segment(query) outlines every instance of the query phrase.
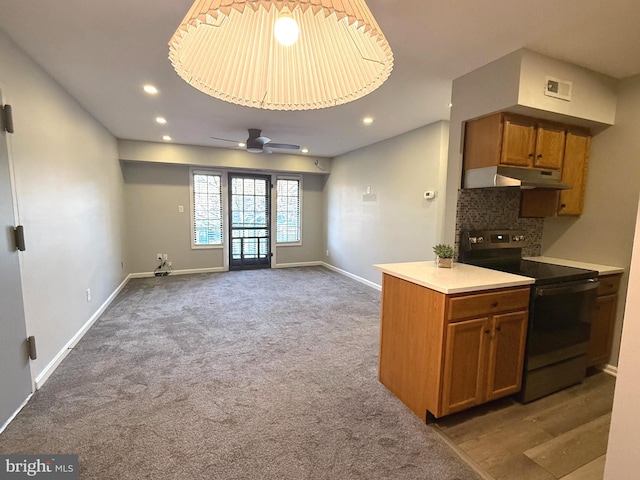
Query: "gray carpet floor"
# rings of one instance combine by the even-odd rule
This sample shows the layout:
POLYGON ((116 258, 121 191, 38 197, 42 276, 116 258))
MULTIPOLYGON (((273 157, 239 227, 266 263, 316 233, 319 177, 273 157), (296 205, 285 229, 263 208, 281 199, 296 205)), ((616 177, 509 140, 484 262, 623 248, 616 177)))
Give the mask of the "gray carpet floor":
POLYGON ((407 479, 462 480, 479 478, 430 427, 423 424, 377 380, 379 336, 380 292, 321 267, 175 276, 132 280, 0 437, 0 453, 80 454, 80 479, 407 479))

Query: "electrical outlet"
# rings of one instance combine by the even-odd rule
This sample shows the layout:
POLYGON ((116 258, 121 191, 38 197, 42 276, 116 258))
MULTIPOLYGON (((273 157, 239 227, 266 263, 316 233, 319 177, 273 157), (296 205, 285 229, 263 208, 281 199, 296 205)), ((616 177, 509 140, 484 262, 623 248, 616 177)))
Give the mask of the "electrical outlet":
POLYGON ((330 254, 328 248, 326 251, 326 255, 328 258, 330 254))
POLYGON ((86 290, 86 294, 87 302, 91 301, 91 290, 90 288, 86 290))
POLYGON ((168 254, 164 253, 166 254, 163 254, 163 260, 166 261, 168 260, 168 254))
POLYGON ((161 253, 157 253, 156 257, 158 261, 162 261, 162 255, 161 253))
POLYGON ((172 268, 170 267, 172 267, 172 262, 168 262, 168 267, 172 268))

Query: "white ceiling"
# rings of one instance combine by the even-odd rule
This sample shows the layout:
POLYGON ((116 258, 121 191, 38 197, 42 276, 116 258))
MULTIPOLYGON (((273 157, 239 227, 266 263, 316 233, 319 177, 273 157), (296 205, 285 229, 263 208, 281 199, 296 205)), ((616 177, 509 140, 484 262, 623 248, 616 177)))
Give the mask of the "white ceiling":
POLYGON ((305 112, 277 112, 237 106, 210 97, 196 90, 178 77, 168 60, 168 41, 191 5, 193 0, 39 0, 0 0, 0 27, 108 129, 118 138, 160 142, 163 134, 170 134, 176 143, 223 147, 229 147, 228 143, 211 140, 211 136, 242 140, 247 138, 246 128, 262 128, 263 134, 280 143, 297 143, 310 149, 310 155, 332 157, 449 117, 449 106, 452 80, 522 47, 619 78, 640 74, 640 2, 636 0, 448 0, 367 0, 368 4, 395 52, 395 66, 389 80, 372 94, 343 106, 305 112), (155 98, 144 95, 140 87, 151 82, 161 90, 155 98), (373 116, 376 122, 367 128, 360 120, 367 115, 373 116), (153 121, 159 115, 166 117, 169 125, 161 126, 153 121))

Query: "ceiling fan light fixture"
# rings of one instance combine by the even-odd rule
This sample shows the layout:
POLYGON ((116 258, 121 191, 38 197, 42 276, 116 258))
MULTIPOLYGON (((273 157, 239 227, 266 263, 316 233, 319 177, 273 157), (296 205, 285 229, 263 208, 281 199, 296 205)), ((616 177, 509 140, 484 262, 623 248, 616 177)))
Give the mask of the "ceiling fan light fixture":
POLYGON ((236 104, 270 110, 309 110, 336 106, 350 102, 371 93, 384 83, 393 69, 393 55, 389 44, 364 0, 196 0, 169 42, 169 58, 178 75, 195 88, 216 98, 236 104), (280 43, 274 35, 274 26, 278 20, 297 24, 299 36, 295 42, 287 46, 280 43))

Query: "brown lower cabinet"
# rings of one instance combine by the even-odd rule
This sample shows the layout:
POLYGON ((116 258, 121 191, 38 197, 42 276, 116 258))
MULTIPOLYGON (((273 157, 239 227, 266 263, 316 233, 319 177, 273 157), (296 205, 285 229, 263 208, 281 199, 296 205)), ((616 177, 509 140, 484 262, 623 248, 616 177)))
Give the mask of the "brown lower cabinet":
POLYGON ((521 385, 528 315, 529 287, 518 287, 465 294, 447 295, 384 273, 383 280, 379 380, 419 417, 425 421, 428 416, 441 417, 519 391, 521 385))
POLYGON ((526 335, 527 311, 520 311, 514 313, 500 314, 479 318, 448 323, 446 331, 446 345, 445 349, 441 415, 447 415, 519 391, 522 379, 522 368, 516 368, 522 365, 526 335))
POLYGON ((588 366, 594 366, 605 363, 609 360, 610 355, 616 317, 618 298, 618 292, 621 278, 621 274, 599 276, 600 284, 595 311, 592 318, 590 339, 588 351, 588 366))

